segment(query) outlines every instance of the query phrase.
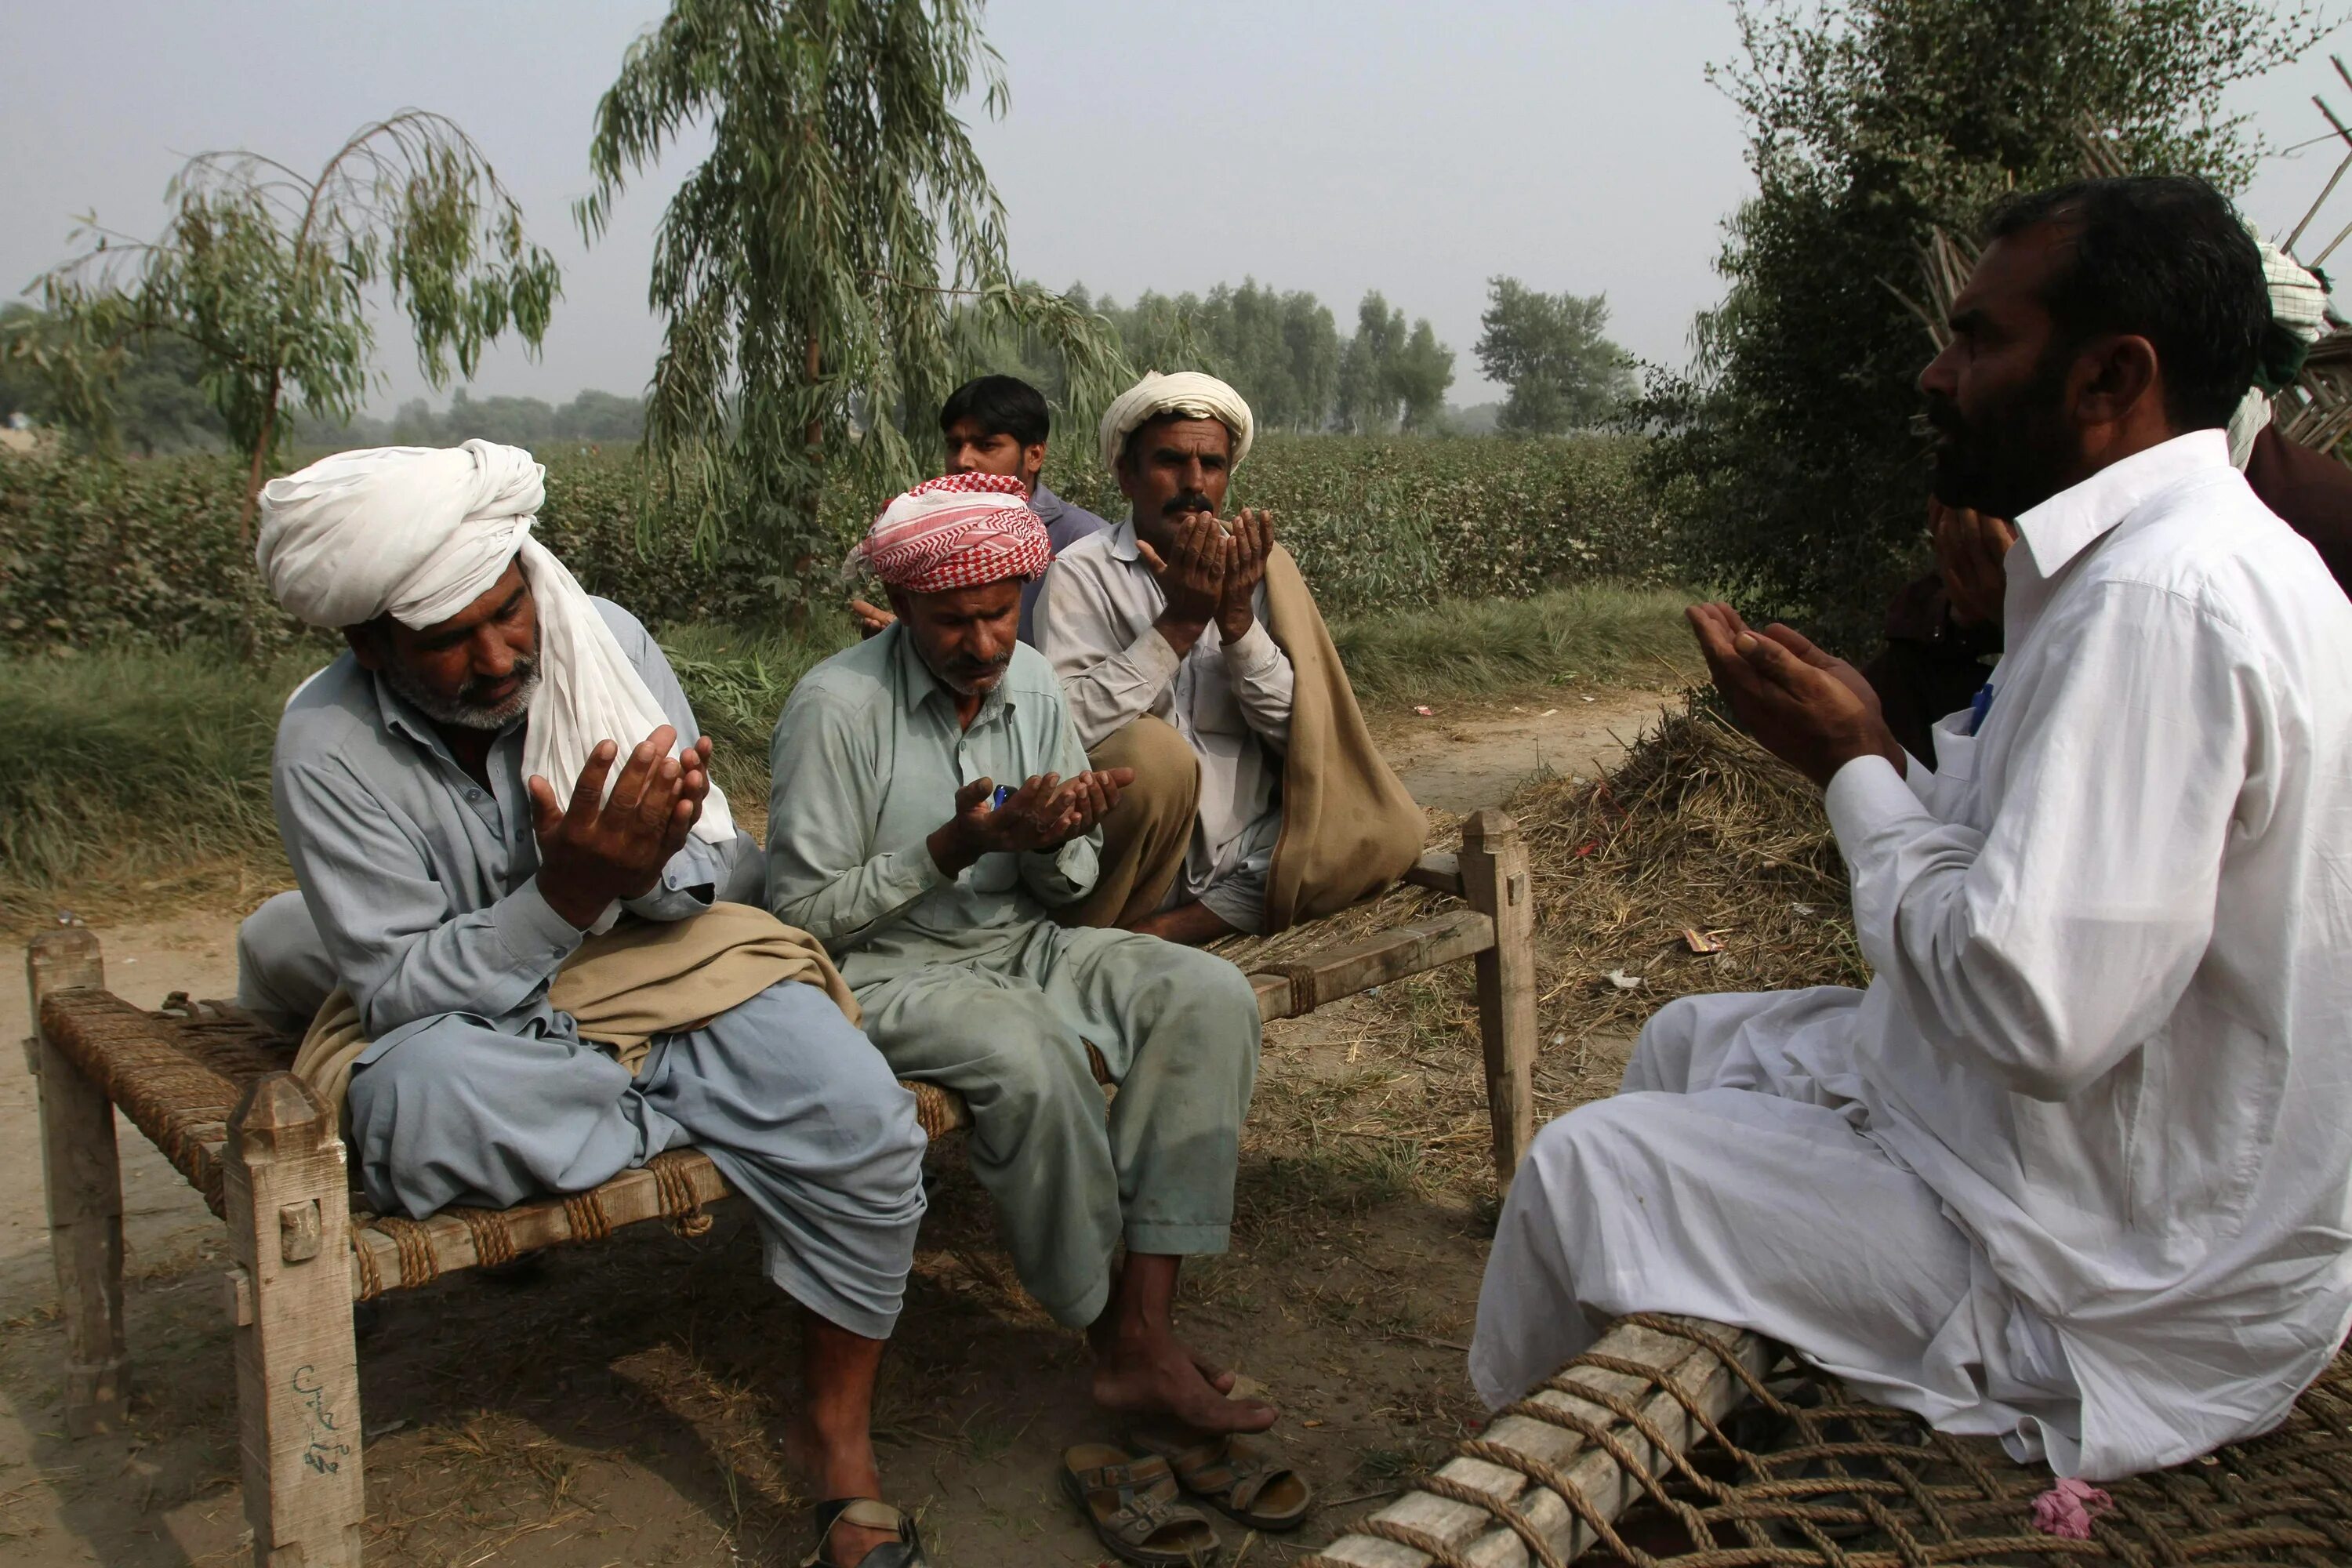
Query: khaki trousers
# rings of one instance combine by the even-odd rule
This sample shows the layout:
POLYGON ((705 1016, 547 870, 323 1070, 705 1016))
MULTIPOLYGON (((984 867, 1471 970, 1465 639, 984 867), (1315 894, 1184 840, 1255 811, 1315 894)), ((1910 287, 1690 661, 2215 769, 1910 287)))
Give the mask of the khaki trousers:
POLYGON ((1199 762, 1190 744, 1171 725, 1147 714, 1114 732, 1088 755, 1092 769, 1131 768, 1137 776, 1101 826, 1104 837, 1096 887, 1085 899, 1054 911, 1056 921, 1066 927, 1127 927, 1158 910, 1182 868, 1193 834, 1199 798, 1199 762))

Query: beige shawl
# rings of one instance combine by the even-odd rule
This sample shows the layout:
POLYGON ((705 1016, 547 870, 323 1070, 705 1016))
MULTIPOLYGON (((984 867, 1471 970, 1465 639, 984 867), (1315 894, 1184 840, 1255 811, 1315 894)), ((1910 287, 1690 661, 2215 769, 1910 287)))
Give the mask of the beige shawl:
MULTIPOLYGON (((694 1027, 786 980, 822 987, 853 1026, 863 1023, 859 1006, 820 942, 758 908, 719 902, 701 914, 674 922, 625 921, 609 933, 589 938, 559 972, 549 994, 551 1006, 573 1016, 582 1037, 610 1047, 621 1064, 635 1071, 644 1063, 653 1037, 694 1027)), ((330 995, 299 1048, 293 1068, 339 1115, 355 1062, 369 1046, 353 1000, 340 988, 330 995)))
POLYGON ((1416 862, 1426 838, 1427 818, 1389 766, 1372 739, 1318 607, 1291 554, 1277 543, 1268 560, 1265 574, 1269 633, 1292 662, 1295 691, 1284 773, 1282 828, 1272 860, 1265 903, 1265 931, 1276 931, 1336 912, 1396 881, 1416 862))

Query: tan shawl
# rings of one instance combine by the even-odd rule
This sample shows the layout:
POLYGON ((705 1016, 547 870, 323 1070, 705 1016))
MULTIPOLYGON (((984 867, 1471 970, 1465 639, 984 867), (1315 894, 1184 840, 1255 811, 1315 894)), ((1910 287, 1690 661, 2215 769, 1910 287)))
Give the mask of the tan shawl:
MULTIPOLYGON (((721 902, 695 917, 673 922, 625 921, 607 934, 589 938, 562 967, 549 992, 551 1006, 574 1017, 581 1037, 609 1047, 623 1066, 636 1071, 649 1052, 651 1037, 695 1026, 784 980, 819 985, 854 1026, 863 1023, 859 1006, 820 942, 755 907, 721 902)), ((293 1068, 339 1115, 354 1064, 368 1047, 355 1004, 340 987, 329 996, 299 1049, 293 1068)))
POLYGON ((1265 571, 1269 633, 1289 658, 1295 673, 1295 692, 1284 771, 1282 829, 1273 856, 1265 902, 1265 930, 1271 933, 1336 912, 1400 879, 1417 860, 1428 833, 1425 816, 1387 763, 1371 738, 1321 615, 1290 552, 1276 543, 1265 571))

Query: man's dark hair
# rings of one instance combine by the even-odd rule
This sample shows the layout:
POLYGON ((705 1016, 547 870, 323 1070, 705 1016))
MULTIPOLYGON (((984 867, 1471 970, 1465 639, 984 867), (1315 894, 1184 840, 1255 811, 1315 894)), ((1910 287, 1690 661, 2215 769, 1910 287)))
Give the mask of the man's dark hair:
POLYGON ((1988 225, 1988 239, 2000 239, 2047 223, 2072 232, 2071 259, 2052 274, 2043 300, 2056 327, 2052 352, 2062 354, 2103 333, 2143 336, 2155 347, 2167 388, 2167 414, 2183 430, 2224 426, 2257 374, 2273 321, 2263 266, 2255 243, 2228 201, 2206 181, 2179 175, 2091 179, 2013 197, 1997 210, 1988 225))
POLYGON ((983 436, 1008 435, 1024 447, 1045 443, 1049 430, 1049 411, 1045 396, 1034 387, 1013 375, 991 374, 967 382, 950 396, 940 414, 940 427, 943 435, 959 422, 975 421, 983 436))

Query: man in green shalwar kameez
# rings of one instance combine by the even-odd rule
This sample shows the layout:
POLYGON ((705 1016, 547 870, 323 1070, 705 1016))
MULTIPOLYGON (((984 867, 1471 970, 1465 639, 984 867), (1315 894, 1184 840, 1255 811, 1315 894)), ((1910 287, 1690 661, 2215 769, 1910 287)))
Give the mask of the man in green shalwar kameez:
POLYGON ((1253 988, 1227 961, 1127 931, 1058 927, 1049 911, 1085 896, 1097 874, 1098 822, 1133 777, 1126 769, 1089 773, 1052 668, 1017 637, 1021 587, 1047 560, 1045 531, 1014 482, 974 473, 931 481, 886 509, 862 550, 889 590, 898 624, 813 669, 789 699, 773 736, 767 900, 776 915, 824 942, 865 1009, 866 1032, 899 1074, 951 1087, 971 1105, 971 1166, 996 1205, 1023 1284, 1058 1321, 1087 1330, 1097 1355, 1092 1392, 1107 1408, 1169 1416, 1206 1433, 1264 1430, 1276 1416, 1262 1401, 1228 1398, 1232 1383, 1175 1340, 1170 1317, 1181 1259, 1227 1248, 1241 1123, 1254 1086, 1261 1026, 1253 988), (1091 1044, 1119 1088, 1108 1110, 1087 1058, 1091 1044))

